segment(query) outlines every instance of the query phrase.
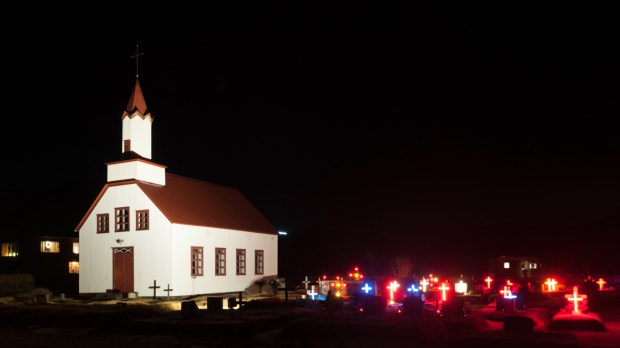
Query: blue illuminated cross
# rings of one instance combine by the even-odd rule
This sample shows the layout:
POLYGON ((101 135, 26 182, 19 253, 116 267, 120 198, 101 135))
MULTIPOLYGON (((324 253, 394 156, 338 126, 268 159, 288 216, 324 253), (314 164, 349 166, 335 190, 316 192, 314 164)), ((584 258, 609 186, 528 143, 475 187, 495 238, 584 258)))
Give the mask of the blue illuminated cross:
POLYGON ((374 288, 370 287, 366 282, 364 286, 365 287, 360 288, 365 291, 366 295, 367 294, 374 288))
POLYGON ((418 293, 419 289, 415 287, 415 284, 412 284, 410 288, 407 288, 407 291, 416 294, 418 293))

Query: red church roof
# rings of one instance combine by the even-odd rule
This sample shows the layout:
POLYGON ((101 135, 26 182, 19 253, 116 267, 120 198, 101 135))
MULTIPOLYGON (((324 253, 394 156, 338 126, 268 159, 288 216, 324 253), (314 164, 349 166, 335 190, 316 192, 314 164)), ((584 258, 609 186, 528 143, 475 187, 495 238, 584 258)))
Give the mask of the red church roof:
POLYGON ((136 77, 136 82, 132 93, 130 98, 126 109, 127 113, 131 114, 137 110, 143 115, 146 115, 147 111, 147 106, 138 80, 136 77))
MULTIPOLYGON (((123 185, 133 183, 137 184, 141 189, 172 223, 254 232, 272 234, 277 234, 277 230, 270 223, 237 189, 166 173, 166 185, 162 186, 135 180, 106 184, 91 207, 74 231, 79 231, 83 224, 105 192, 110 186, 123 185)), ((141 207, 129 207, 139 209, 141 207)))

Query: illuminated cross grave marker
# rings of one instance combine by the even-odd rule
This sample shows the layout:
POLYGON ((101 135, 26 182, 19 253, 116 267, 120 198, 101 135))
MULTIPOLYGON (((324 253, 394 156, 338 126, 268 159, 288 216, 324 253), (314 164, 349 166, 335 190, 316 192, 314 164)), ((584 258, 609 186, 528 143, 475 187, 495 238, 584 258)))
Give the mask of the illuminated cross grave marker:
POLYGON ((441 287, 438 287, 439 290, 442 290, 442 301, 444 301, 445 302, 447 298, 446 295, 446 291, 450 289, 451 288, 447 287, 445 283, 442 283, 441 287))
POLYGON ((547 284, 547 291, 550 292, 554 292, 556 291, 556 287, 555 286, 557 283, 558 282, 554 280, 556 279, 551 278, 547 278, 547 281, 544 283, 547 284))
POLYGON ((491 278, 489 277, 491 276, 487 276, 485 280, 484 280, 487 284, 487 288, 489 288, 490 290, 491 286, 491 282, 494 280, 491 278))
POLYGON ((608 283, 602 278, 599 278, 597 282, 595 283, 599 284, 599 289, 601 292, 604 288, 604 284, 608 283))
POLYGON ((505 285, 503 290, 499 291, 503 296, 505 298, 511 294, 511 291, 507 285, 505 285))
POLYGON ((427 280, 423 277, 422 282, 421 280, 420 284, 422 287, 422 291, 425 292, 426 292, 427 288, 428 284, 429 286, 429 281, 427 280))
POLYGON ((308 288, 308 286, 310 282, 308 279, 308 276, 305 276, 305 280, 301 282, 304 283, 306 291, 308 288))
POLYGON ((390 303, 394 303, 394 293, 399 286, 398 282, 394 281, 392 281, 388 287, 386 288, 390 290, 390 303))
POLYGON ((467 292, 467 283, 464 283, 463 280, 459 280, 459 282, 455 284, 455 292, 459 293, 464 294, 467 292))
POLYGON ((581 312, 579 308, 579 302, 584 301, 587 297, 587 295, 582 295, 578 294, 578 290, 577 286, 573 286, 573 292, 572 296, 567 294, 564 296, 568 299, 566 300, 573 302, 574 306, 573 314, 581 314, 581 312))
POLYGON ((368 283, 365 283, 364 287, 361 288, 367 295, 373 288, 368 285, 368 283))
POLYGON ((419 291, 419 289, 415 287, 415 284, 412 284, 408 289, 407 287, 407 291, 412 293, 413 294, 417 294, 419 291))
POLYGON ((315 286, 313 285, 311 285, 311 289, 308 293, 309 296, 310 294, 311 299, 314 300, 316 295, 318 295, 318 294, 315 290, 315 286))

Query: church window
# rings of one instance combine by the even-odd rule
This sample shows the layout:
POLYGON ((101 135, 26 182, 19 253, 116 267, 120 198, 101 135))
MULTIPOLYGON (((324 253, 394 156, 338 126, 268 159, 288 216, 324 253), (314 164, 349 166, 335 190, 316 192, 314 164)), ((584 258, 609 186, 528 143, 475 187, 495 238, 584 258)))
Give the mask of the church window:
POLYGON ((122 207, 120 208, 115 208, 115 232, 124 232, 129 231, 129 225, 130 221, 129 216, 129 207, 122 207))
POLYGON ((40 245, 40 249, 41 253, 58 253, 60 252, 59 247, 60 243, 56 241, 41 241, 40 245))
POLYGON ((192 246, 191 249, 191 276, 193 277, 198 276, 202 276, 203 274, 203 247, 192 246))
POLYGON ((236 274, 239 275, 245 275, 246 273, 246 250, 244 249, 237 249, 236 252, 236 274))
POLYGON ((20 254, 19 253, 18 243, 2 243, 1 248, 1 256, 4 257, 16 257, 20 254))
POLYGON ((79 254, 79 242, 73 242, 73 249, 72 247, 73 254, 79 254))
POLYGON ((255 253, 255 274, 260 275, 264 274, 264 251, 262 250, 256 250, 255 253))
POLYGON ((224 248, 216 248, 215 251, 215 263, 216 261, 215 270, 215 274, 218 275, 226 275, 226 249, 224 248))
POLYGON ((78 274, 79 272, 79 262, 75 261, 70 261, 68 265, 69 265, 69 273, 72 274, 78 274))
POLYGON ((130 152, 131 150, 131 142, 128 138, 127 140, 124 140, 124 150, 125 154, 126 152, 130 152))
POLYGON ((148 230, 149 228, 149 210, 137 210, 136 213, 136 230, 148 230))
POLYGON ((97 233, 108 233, 109 231, 109 214, 97 214, 97 233))

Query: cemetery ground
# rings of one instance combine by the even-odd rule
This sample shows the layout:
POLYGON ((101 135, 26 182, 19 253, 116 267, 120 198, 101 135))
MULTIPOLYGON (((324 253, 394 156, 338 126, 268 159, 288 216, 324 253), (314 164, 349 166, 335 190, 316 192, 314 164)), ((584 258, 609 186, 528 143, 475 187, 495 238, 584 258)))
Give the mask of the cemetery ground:
POLYGON ((612 294, 596 311, 604 323, 605 331, 569 329, 549 330, 549 323, 559 307, 548 300, 529 304, 526 309, 508 313, 496 311, 492 304, 473 297, 465 301, 466 315, 450 314, 439 316, 429 310, 417 316, 400 313, 360 311, 357 307, 347 306, 328 312, 323 307, 324 302, 304 300, 299 292, 288 292, 288 302, 284 301, 283 291, 273 296, 244 297, 244 310, 227 309, 227 298, 238 294, 222 295, 221 307, 209 309, 207 305, 208 297, 204 296, 187 299, 152 298, 122 299, 61 299, 54 297, 47 303, 35 303, 31 300, 8 297, 0 298, 0 347, 7 347, 157 347, 428 347, 620 347, 620 303, 618 294, 612 294), (534 325, 531 332, 505 329, 504 322, 513 317, 530 317, 534 325), (184 302, 192 310, 181 311, 184 302))

